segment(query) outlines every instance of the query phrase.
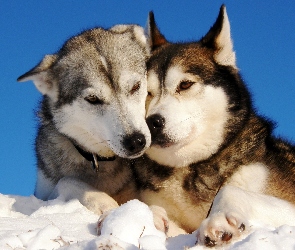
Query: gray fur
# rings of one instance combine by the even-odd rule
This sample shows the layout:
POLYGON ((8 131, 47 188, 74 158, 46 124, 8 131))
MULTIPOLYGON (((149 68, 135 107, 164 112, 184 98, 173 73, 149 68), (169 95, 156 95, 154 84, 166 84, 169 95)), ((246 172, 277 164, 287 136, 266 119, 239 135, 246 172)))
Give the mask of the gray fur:
MULTIPOLYGON (((136 25, 117 25, 108 30, 101 28, 91 29, 69 39, 56 54, 48 55, 34 68, 17 79, 21 81, 33 80, 37 88, 43 95, 38 115, 40 123, 36 140, 36 151, 38 163, 38 176, 35 193, 38 198, 45 199, 58 195, 64 185, 55 186, 61 181, 74 187, 76 182, 72 179, 82 181, 92 189, 106 193, 114 198, 120 204, 135 197, 132 185, 132 173, 125 159, 141 156, 150 143, 150 134, 145 121, 145 99, 147 94, 146 71, 145 63, 149 54, 143 29, 136 25), (113 161, 102 160, 96 164, 97 172, 92 169, 92 163, 80 153, 84 151, 95 157, 112 157, 119 154, 113 161)), ((77 198, 81 197, 81 202, 88 207, 97 207, 93 210, 98 210, 96 203, 101 202, 103 207, 108 207, 103 203, 116 204, 112 201, 101 201, 78 194, 77 198)), ((68 195, 74 198, 74 194, 68 195)))

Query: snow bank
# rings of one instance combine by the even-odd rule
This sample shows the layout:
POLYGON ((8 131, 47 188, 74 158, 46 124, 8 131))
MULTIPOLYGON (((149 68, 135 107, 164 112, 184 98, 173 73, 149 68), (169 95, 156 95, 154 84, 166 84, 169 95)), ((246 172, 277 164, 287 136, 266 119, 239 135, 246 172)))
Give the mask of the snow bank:
MULTIPOLYGON (((0 250, 13 249, 17 250, 26 249, 32 250, 47 249, 91 250, 96 249, 125 249, 129 250, 144 249, 148 250, 159 249, 176 250, 185 249, 196 250, 207 249, 202 246, 195 246, 196 238, 196 233, 185 235, 181 235, 173 238, 165 239, 165 235, 154 228, 152 213, 146 205, 136 200, 133 200, 110 212, 110 213, 103 222, 101 229, 101 236, 97 236, 97 224, 99 217, 88 210, 77 200, 66 201, 59 198, 48 201, 42 201, 37 199, 33 196, 29 197, 25 197, 0 194, 0 250)), ((235 243, 225 249, 237 249, 242 250, 257 249, 261 250, 290 249, 295 249, 295 228, 285 225, 278 228, 268 228, 255 225, 251 234, 242 240, 235 243)))

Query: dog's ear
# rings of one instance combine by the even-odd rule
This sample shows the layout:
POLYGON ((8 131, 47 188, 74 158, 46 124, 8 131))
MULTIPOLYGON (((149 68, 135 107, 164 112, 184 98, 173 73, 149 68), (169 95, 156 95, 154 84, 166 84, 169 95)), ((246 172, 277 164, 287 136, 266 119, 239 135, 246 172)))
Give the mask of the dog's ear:
POLYGON ((32 80, 34 83, 37 89, 44 95, 46 95, 53 99, 57 99, 57 87, 55 83, 50 80, 48 76, 48 72, 53 64, 56 60, 57 56, 55 55, 46 55, 40 63, 32 69, 19 77, 18 77, 17 81, 22 82, 32 80))
POLYGON ((146 37, 145 31, 142 27, 135 25, 133 27, 133 31, 135 36, 137 40, 141 45, 142 46, 144 47, 147 54, 148 57, 150 53, 150 49, 149 48, 147 36, 146 37))
POLYGON ((163 45, 167 44, 169 42, 165 39, 164 35, 162 35, 156 24, 154 16, 154 14, 152 11, 148 13, 150 14, 149 15, 146 30, 148 38, 148 42, 151 52, 160 47, 163 45))
POLYGON ((214 58, 217 63, 228 66, 236 67, 236 62, 235 53, 233 50, 233 43, 231 37, 229 20, 227 14, 225 5, 222 5, 219 14, 215 23, 211 28, 207 34, 201 39, 201 43, 205 46, 214 50, 214 58))
POLYGON ((129 25, 119 24, 110 28, 109 30, 116 33, 121 34, 130 31, 134 34, 134 36, 141 46, 145 48, 146 50, 147 46, 147 38, 145 32, 145 31, 141 26, 135 25, 129 25))

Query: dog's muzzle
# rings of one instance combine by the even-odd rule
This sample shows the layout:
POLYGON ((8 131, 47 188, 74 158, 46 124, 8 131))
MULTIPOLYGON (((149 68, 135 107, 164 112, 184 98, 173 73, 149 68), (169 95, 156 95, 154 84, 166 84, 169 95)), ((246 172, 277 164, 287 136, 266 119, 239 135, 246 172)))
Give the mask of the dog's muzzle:
POLYGON ((170 145, 171 142, 170 141, 164 133, 163 130, 165 126, 165 118, 163 117, 159 114, 155 114, 150 116, 146 119, 146 121, 148 126, 151 133, 152 143, 152 145, 158 145, 162 147, 166 147, 170 145))

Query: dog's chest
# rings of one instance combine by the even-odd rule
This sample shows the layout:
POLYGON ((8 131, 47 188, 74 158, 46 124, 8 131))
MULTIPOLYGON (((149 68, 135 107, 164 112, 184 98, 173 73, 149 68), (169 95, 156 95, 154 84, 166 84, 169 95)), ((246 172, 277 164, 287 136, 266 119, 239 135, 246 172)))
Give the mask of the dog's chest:
POLYGON ((187 175, 190 174, 188 168, 179 168, 174 171, 174 174, 167 179, 157 184, 158 191, 154 191, 147 189, 141 192, 141 200, 149 205, 157 205, 163 207, 166 211, 168 215, 169 219, 173 220, 176 224, 188 232, 192 232, 200 225, 201 221, 205 218, 210 207, 211 203, 202 201, 197 202, 193 197, 194 190, 188 190, 184 188, 184 182, 187 175))
POLYGON ((119 158, 114 161, 99 162, 99 168, 96 174, 91 168, 90 170, 92 173, 91 179, 84 176, 83 181, 88 183, 93 186, 97 189, 106 193, 112 196, 118 196, 119 198, 121 192, 125 192, 125 188, 129 190, 133 183, 131 182, 132 174, 125 161, 119 158))

